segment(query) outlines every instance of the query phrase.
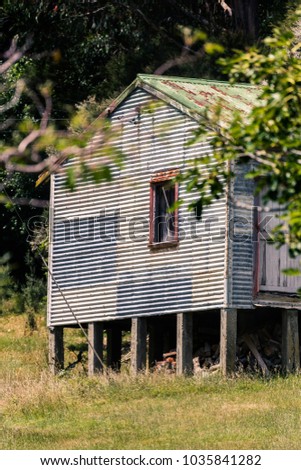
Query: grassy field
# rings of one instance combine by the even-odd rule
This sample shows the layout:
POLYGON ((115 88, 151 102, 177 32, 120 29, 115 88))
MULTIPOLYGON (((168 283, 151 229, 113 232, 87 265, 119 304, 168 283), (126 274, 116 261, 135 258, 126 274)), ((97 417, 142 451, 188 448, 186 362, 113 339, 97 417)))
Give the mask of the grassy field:
MULTIPOLYGON (((277 378, 267 381, 259 378, 243 377, 225 380, 217 376, 207 379, 187 379, 164 375, 141 376, 135 379, 129 377, 126 372, 88 379, 81 366, 60 377, 52 377, 47 370, 47 339, 43 321, 39 318, 39 330, 30 335, 26 327, 25 316, 0 316, 0 449, 301 449, 301 377, 277 378)), ((72 343, 80 342, 81 338, 70 331, 68 341, 72 343)))

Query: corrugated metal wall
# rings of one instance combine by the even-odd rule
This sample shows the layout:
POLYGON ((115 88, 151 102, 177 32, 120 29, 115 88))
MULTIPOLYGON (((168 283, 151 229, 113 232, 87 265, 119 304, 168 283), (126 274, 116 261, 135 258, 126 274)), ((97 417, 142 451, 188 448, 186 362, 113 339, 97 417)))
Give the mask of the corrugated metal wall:
POLYGON ((117 109, 112 116, 113 122, 122 126, 122 136, 119 141, 119 145, 128 157, 124 168, 111 183, 97 185, 83 182, 73 194, 64 188, 64 174, 59 174, 54 177, 53 243, 50 255, 50 265, 56 282, 52 281, 50 288, 49 313, 48 321, 50 325, 70 324, 76 323, 66 303, 66 299, 79 320, 83 322, 143 315, 154 315, 198 310, 221 307, 224 300, 225 216, 225 200, 218 201, 211 207, 206 209, 202 222, 197 222, 192 214, 187 211, 187 206, 192 197, 188 197, 180 186, 180 195, 185 201, 179 212, 180 244, 175 248, 152 250, 148 247, 148 235, 150 178, 155 172, 177 167, 185 168, 194 157, 210 152, 209 144, 200 143, 190 146, 185 146, 197 124, 183 113, 167 105, 156 107, 153 112, 142 111, 138 117, 136 110, 152 102, 152 96, 138 88, 117 109))
MULTIPOLYGON (((243 308, 253 308, 253 296, 257 294, 256 289, 260 292, 297 294, 296 293, 301 284, 301 277, 284 275, 283 270, 287 268, 300 268, 300 257, 296 259, 290 259, 287 246, 282 246, 279 250, 268 242, 274 227, 279 224, 280 220, 277 216, 281 211, 276 203, 270 202, 265 205, 270 208, 270 212, 260 211, 257 215, 255 211, 254 182, 245 178, 245 174, 251 169, 249 163, 235 166, 235 177, 233 185, 232 229, 232 261, 231 266, 232 272, 231 301, 232 307, 243 308)), ((258 197, 257 204, 263 205, 258 197)), ((270 300, 270 305, 273 306, 273 300, 270 300)))
POLYGON ((232 208, 230 218, 230 228, 229 233, 232 245, 232 253, 230 252, 230 257, 229 261, 232 265, 231 303, 233 307, 244 308, 251 308, 254 288, 255 276, 255 269, 257 246, 257 239, 254 232, 254 185, 253 181, 246 179, 245 174, 250 169, 249 164, 235 164, 235 177, 232 184, 233 188, 231 198, 231 202, 232 208))

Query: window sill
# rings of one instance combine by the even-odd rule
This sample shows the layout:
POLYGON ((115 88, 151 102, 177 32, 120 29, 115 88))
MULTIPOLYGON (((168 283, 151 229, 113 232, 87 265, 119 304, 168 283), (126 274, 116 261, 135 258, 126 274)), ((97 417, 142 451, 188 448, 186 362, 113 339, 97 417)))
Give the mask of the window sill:
POLYGON ((173 240, 175 241, 170 241, 154 243, 149 243, 148 246, 151 250, 158 250, 168 248, 176 247, 179 245, 179 241, 177 240, 173 240))

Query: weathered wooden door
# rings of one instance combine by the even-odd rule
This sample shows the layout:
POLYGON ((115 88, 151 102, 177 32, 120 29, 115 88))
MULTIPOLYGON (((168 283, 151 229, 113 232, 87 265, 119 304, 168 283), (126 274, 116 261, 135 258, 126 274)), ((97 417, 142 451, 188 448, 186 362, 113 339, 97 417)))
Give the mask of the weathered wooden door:
POLYGON ((259 264, 258 277, 258 283, 259 291, 290 293, 291 294, 296 293, 297 289, 301 288, 301 276, 284 275, 283 270, 289 268, 301 268, 300 262, 301 258, 293 259, 289 256, 288 247, 283 245, 279 250, 274 245, 269 243, 271 239, 272 231, 280 222, 279 215, 280 211, 276 203, 270 202, 268 205, 271 211, 260 213, 259 218, 259 247, 258 260, 259 264))

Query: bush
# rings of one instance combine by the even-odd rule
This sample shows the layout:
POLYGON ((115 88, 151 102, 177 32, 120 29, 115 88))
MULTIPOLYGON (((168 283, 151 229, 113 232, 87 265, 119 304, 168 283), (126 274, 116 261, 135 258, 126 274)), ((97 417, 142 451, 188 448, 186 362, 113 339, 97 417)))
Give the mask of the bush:
POLYGON ((26 281, 25 286, 23 289, 23 294, 25 309, 31 309, 35 313, 39 312, 44 305, 47 291, 46 286, 46 282, 44 278, 39 278, 34 276, 31 272, 31 274, 26 275, 26 281))
POLYGON ((12 278, 11 273, 11 268, 8 263, 0 262, 0 314, 18 313, 22 313, 24 310, 24 300, 22 294, 18 290, 16 285, 12 278))

